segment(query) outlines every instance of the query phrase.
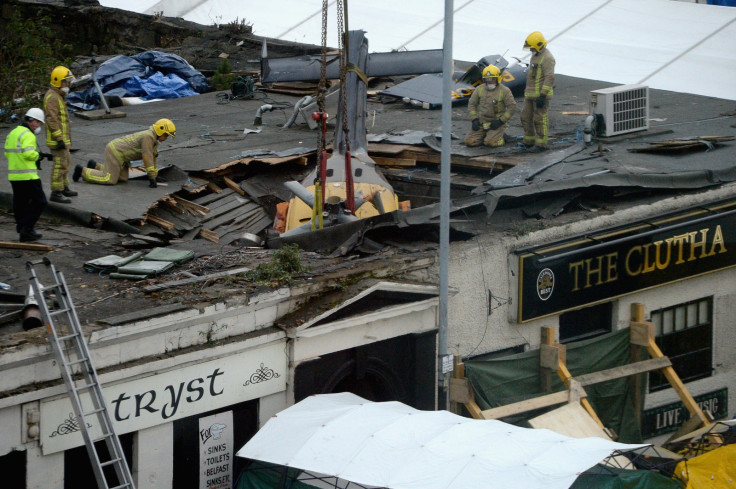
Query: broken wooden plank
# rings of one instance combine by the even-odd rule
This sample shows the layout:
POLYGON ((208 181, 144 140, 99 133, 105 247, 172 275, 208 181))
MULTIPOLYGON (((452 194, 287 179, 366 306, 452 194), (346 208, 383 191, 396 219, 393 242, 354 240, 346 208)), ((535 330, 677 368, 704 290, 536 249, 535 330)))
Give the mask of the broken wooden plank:
POLYGON ((233 181, 227 177, 223 177, 223 179, 227 187, 231 189, 242 196, 244 196, 245 192, 233 181))
POLYGON ((377 165, 382 166, 390 166, 411 167, 415 167, 417 163, 415 159, 374 156, 373 159, 377 165))
POLYGON ((166 220, 158 217, 151 214, 146 214, 145 216, 147 221, 161 228, 168 230, 172 230, 176 227, 173 223, 166 220))
POLYGON ((150 293, 181 285, 186 285, 204 281, 217 279, 222 277, 235 275, 248 272, 252 269, 249 268, 236 268, 238 269, 229 270, 201 276, 167 282, 161 284, 157 284, 144 287, 144 292, 150 293))
POLYGON ((203 237, 203 238, 213 242, 215 243, 219 243, 219 236, 215 233, 213 231, 203 228, 199 231, 199 236, 203 237))
POLYGON ((54 250, 52 246, 36 243, 14 242, 4 241, 0 241, 0 248, 11 249, 21 249, 35 251, 49 251, 54 250))
POLYGON ((207 189, 208 188, 213 192, 218 194, 222 192, 224 190, 221 188, 213 182, 209 182, 207 185, 207 189))
POLYGON ((180 204, 186 208, 190 208, 197 211, 203 215, 209 212, 209 208, 185 199, 174 194, 170 195, 176 202, 180 204))

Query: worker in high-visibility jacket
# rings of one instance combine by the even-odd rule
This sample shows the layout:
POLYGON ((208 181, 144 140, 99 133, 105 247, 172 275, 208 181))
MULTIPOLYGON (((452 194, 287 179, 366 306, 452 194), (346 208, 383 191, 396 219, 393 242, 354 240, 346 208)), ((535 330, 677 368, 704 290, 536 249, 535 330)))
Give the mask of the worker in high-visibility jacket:
POLYGON ((465 138, 465 145, 472 147, 482 145, 493 147, 499 147, 505 144, 504 136, 507 124, 516 111, 517 104, 511 91, 507 86, 501 84, 503 77, 501 70, 493 65, 488 65, 482 72, 482 84, 477 87, 472 94, 468 104, 471 121, 471 130, 465 138))
POLYGON ((72 203, 68 197, 78 196, 77 192, 70 189, 68 175, 71 163, 71 156, 70 152, 71 142, 70 123, 66 100, 73 77, 72 71, 63 66, 56 66, 52 72, 50 78, 50 86, 45 95, 43 101, 43 107, 46 117, 46 143, 52 153, 54 162, 52 172, 50 201, 60 203, 72 203))
POLYGON ((90 159, 85 169, 80 165, 76 166, 72 177, 75 182, 82 178, 87 182, 108 185, 127 181, 131 161, 142 160, 145 171, 148 175, 149 187, 155 188, 160 180, 156 163, 158 152, 158 144, 164 141, 170 136, 174 139, 176 129, 174 123, 168 119, 159 119, 148 129, 110 141, 106 146, 104 166, 90 159))
POLYGON ((523 145, 532 152, 540 152, 548 149, 548 111, 550 99, 552 98, 555 73, 555 58, 547 48, 547 41, 540 31, 534 31, 526 39, 523 48, 531 51, 532 55, 527 73, 526 87, 524 94, 525 102, 520 115, 521 122, 524 132, 523 145))
POLYGON ((8 161, 8 176, 13 192, 13 212, 16 224, 16 231, 21 242, 34 241, 43 237, 33 229, 47 204, 47 201, 38 172, 42 157, 46 155, 38 151, 36 135, 40 134, 46 117, 40 108, 30 108, 24 116, 24 122, 10 132, 5 141, 4 154, 8 161))

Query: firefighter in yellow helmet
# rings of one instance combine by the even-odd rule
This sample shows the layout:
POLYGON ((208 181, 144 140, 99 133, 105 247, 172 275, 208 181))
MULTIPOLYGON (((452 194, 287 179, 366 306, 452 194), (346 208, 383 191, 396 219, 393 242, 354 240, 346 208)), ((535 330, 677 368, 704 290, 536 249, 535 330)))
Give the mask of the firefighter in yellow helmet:
POLYGON ((43 109, 46 115, 46 143, 53 156, 53 163, 50 201, 60 203, 71 203, 70 197, 78 195, 76 191, 70 190, 68 175, 71 163, 70 148, 71 144, 70 121, 66 101, 66 97, 69 91, 71 83, 74 77, 71 71, 63 66, 57 66, 52 70, 50 78, 50 87, 43 98, 43 109))
POLYGON ((525 102, 520 115, 522 126, 524 131, 523 144, 533 152, 545 151, 548 147, 548 111, 550 99, 552 98, 555 72, 555 58, 547 48, 547 42, 541 32, 535 30, 525 40, 524 49, 529 49, 532 55, 527 73, 526 87, 524 94, 525 102))
POLYGON ((472 94, 468 104, 470 117, 472 122, 471 130, 465 138, 465 144, 472 147, 481 145, 499 147, 504 145, 504 135, 507 123, 516 111, 516 102, 510 89, 501 83, 503 78, 502 71, 494 65, 489 65, 482 72, 482 84, 477 87, 472 94))
POLYGON ((148 175, 149 187, 156 188, 160 179, 156 165, 158 144, 166 140, 168 136, 175 137, 176 127, 172 121, 164 118, 157 121, 146 130, 112 140, 106 145, 104 166, 92 160, 88 161, 87 168, 77 165, 74 170, 73 179, 76 183, 82 177, 86 182, 107 185, 114 185, 119 181, 126 182, 131 161, 142 160, 144 168, 148 175))

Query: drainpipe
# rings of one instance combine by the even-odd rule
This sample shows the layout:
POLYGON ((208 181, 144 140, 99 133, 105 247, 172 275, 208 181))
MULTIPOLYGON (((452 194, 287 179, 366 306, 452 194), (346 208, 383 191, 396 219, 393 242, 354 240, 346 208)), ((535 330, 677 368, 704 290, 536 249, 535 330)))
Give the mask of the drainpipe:
POLYGON ((28 292, 25 300, 25 304, 22 313, 23 320, 22 325, 25 331, 43 326, 43 322, 40 309, 36 300, 32 286, 29 286, 28 292))

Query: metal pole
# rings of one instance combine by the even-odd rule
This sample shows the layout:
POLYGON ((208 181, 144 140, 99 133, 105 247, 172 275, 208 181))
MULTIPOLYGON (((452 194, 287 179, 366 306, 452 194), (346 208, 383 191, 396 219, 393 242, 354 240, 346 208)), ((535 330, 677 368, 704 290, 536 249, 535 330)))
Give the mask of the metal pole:
POLYGON ((452 87, 453 64, 452 49, 453 25, 453 0, 445 0, 443 56, 443 69, 442 128, 441 155, 440 248, 439 286, 440 290, 439 311, 438 354, 438 409, 447 410, 449 406, 448 391, 448 379, 444 361, 448 354, 447 334, 448 322, 448 279, 449 231, 450 197, 451 141, 452 108, 450 95, 452 87))

